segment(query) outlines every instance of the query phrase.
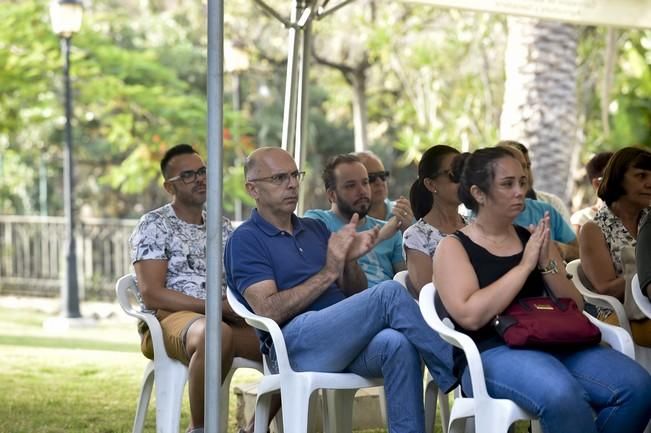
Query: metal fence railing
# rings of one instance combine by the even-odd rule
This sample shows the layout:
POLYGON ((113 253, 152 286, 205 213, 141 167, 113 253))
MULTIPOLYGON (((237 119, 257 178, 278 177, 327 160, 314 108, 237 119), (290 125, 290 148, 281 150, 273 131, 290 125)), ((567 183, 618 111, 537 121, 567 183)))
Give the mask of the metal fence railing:
MULTIPOLYGON (((61 286, 64 255, 65 220, 61 217, 21 216, 0 216, 0 294, 8 294, 28 296, 59 296, 61 286)), ((114 299, 114 285, 117 277, 130 271, 128 239, 138 220, 100 219, 83 218, 77 223, 76 234, 78 277, 80 300, 114 299)))

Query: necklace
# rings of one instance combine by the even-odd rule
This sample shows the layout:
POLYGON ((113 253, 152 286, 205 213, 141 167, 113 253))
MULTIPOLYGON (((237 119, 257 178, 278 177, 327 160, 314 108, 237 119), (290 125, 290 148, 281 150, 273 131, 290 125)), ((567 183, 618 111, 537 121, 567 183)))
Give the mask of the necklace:
POLYGON ((476 221, 474 222, 475 230, 478 236, 494 245, 501 245, 511 237, 511 233, 510 231, 504 235, 497 238, 488 236, 489 235, 484 234, 485 229, 476 221))
POLYGON ((436 213, 429 213, 422 218, 426 223, 440 231, 442 233, 448 234, 453 233, 458 230, 466 226, 466 224, 463 218, 460 214, 456 213, 453 220, 448 220, 442 212, 438 212, 436 213))

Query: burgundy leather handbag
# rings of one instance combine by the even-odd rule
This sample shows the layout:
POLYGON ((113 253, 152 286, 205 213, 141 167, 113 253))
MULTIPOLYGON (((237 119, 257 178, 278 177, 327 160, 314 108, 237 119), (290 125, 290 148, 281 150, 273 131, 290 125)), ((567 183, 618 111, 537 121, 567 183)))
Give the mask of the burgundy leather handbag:
POLYGON ((547 349, 577 347, 598 344, 601 340, 601 332, 578 308, 577 304, 571 298, 557 298, 546 288, 548 296, 523 298, 515 301, 501 314, 494 319, 493 326, 509 347, 531 347, 547 349))

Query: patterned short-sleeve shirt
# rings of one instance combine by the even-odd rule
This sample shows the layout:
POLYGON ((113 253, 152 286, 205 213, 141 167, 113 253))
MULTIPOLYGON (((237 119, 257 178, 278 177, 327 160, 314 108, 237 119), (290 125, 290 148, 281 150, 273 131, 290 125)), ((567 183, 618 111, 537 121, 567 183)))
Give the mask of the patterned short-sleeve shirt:
MULTIPOLYGON (((612 261, 617 275, 622 275, 623 271, 623 265, 621 253, 625 247, 635 247, 636 241, 622 222, 607 206, 602 206, 597 212, 594 218, 594 222, 599 226, 606 240, 612 261)), ((643 221, 645 216, 648 214, 649 210, 648 208, 643 211, 639 221, 643 221)))
MULTIPOLYGON (((409 227, 403 234, 403 244, 405 249, 409 248, 413 250, 419 251, 431 257, 432 257, 439 243, 447 234, 440 231, 426 222, 422 219, 419 219, 416 223, 409 227)), ((468 219, 462 216, 461 217, 465 225, 468 224, 468 219)))
MULTIPOLYGON (((187 223, 177 217, 170 203, 162 207, 147 213, 141 218, 130 238, 131 256, 132 263, 143 260, 168 260, 168 267, 166 281, 166 287, 199 299, 206 299, 206 238, 205 211, 204 216, 204 223, 199 225, 187 223)), ((224 217, 222 227, 223 243, 233 231, 230 221, 224 217)))

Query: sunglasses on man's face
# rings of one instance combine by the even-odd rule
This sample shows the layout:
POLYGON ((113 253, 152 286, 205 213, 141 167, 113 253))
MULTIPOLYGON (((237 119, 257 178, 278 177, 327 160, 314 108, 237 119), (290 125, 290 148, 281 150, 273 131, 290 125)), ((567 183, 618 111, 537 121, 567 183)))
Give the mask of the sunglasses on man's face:
POLYGON ((373 183, 378 179, 379 179, 384 182, 390 176, 390 172, 388 171, 381 171, 377 172, 373 172, 369 173, 368 174, 369 183, 373 183))

